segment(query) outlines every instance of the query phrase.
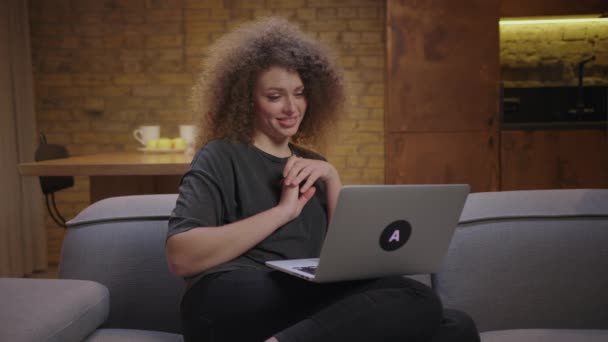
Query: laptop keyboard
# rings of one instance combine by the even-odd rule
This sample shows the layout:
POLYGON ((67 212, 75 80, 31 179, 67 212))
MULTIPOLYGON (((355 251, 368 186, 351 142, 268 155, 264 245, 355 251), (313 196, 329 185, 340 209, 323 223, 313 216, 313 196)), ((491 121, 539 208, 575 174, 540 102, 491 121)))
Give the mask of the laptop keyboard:
POLYGON ((305 266, 303 267, 293 267, 296 269, 303 272, 313 275, 315 275, 316 269, 318 267, 314 266, 305 266))

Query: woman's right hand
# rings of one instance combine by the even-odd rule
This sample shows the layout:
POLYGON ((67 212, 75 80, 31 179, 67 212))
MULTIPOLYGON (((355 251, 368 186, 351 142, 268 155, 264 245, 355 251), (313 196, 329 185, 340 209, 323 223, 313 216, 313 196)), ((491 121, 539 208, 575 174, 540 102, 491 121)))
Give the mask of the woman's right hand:
POLYGON ((281 209, 281 212, 287 215, 288 222, 294 219, 299 216, 303 208, 309 200, 313 197, 316 190, 314 186, 307 189, 304 193, 300 193, 300 189, 299 185, 295 184, 286 185, 282 180, 281 184, 282 188, 281 198, 279 204, 276 206, 281 209))

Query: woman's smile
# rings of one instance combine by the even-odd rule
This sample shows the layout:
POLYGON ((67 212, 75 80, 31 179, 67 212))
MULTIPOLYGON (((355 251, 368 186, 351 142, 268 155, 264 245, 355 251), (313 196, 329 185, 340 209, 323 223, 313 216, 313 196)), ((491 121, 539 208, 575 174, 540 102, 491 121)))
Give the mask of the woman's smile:
POLYGON ((294 116, 290 117, 280 118, 277 119, 282 127, 287 128, 291 128, 298 124, 298 117, 294 116))

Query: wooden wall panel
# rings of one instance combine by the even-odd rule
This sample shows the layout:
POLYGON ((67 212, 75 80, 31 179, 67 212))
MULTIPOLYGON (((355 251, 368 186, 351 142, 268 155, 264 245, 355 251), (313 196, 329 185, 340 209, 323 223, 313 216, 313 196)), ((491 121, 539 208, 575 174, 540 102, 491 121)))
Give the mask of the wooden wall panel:
POLYGON ((527 0, 502 0, 500 3, 500 17, 537 16, 552 16, 601 13, 608 11, 608 1, 604 0, 537 0, 533 1, 527 0))
POLYGON ((502 190, 547 189, 572 188, 608 188, 608 147, 607 132, 603 130, 542 130, 538 131, 502 131, 501 162, 501 178, 502 190))
POLYGON ((440 133, 400 133, 387 135, 387 144, 392 152, 391 166, 386 177, 396 184, 462 183, 470 183, 472 192, 498 190, 498 164, 497 159, 498 151, 497 136, 485 131, 478 132, 440 133))
POLYGON ((466 6, 454 1, 436 1, 432 2, 412 1, 389 1, 387 11, 388 22, 387 49, 387 103, 386 120, 391 123, 385 127, 389 132, 483 130, 495 128, 499 90, 498 84, 499 66, 498 9, 497 1, 478 1, 466 6))
POLYGON ((498 161, 499 57, 498 18, 499 0, 481 0, 469 1, 466 6, 458 2, 445 0, 428 2, 387 0, 387 73, 385 123, 385 166, 387 183, 469 183, 474 191, 490 191, 499 189, 498 161))

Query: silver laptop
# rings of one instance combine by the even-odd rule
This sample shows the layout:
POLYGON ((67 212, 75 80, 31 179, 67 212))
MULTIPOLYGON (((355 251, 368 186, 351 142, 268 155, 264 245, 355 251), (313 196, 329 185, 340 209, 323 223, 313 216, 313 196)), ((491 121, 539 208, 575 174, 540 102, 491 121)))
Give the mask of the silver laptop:
POLYGON ((436 272, 442 263, 470 189, 467 184, 437 184, 435 185, 358 185, 344 186, 339 195, 337 206, 329 226, 319 258, 273 261, 265 262, 270 267, 315 282, 329 282, 382 277, 386 276, 419 274, 436 272))

